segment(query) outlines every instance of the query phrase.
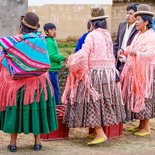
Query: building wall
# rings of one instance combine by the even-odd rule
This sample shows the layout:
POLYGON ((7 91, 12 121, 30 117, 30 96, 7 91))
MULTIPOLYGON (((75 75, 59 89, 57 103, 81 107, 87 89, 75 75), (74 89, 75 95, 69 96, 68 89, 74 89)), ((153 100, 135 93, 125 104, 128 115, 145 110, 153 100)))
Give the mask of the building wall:
MULTIPOLYGON (((56 24, 57 28, 57 39, 64 39, 71 38, 75 39, 82 35, 83 33, 87 31, 87 22, 91 16, 90 15, 90 11, 92 7, 96 7, 96 5, 90 5, 78 4, 80 5, 72 4, 64 4, 66 5, 61 4, 57 5, 58 4, 48 4, 50 5, 36 6, 29 6, 28 10, 31 11, 32 11, 39 15, 40 19, 40 23, 41 27, 40 30, 42 31, 44 30, 42 28, 44 24, 48 22, 52 22, 56 24)), ((100 6, 105 8, 105 12, 109 17, 109 23, 111 20, 110 21, 111 11, 111 5, 100 5, 100 6)))
MULTIPOLYGON (((75 1, 71 0, 64 0, 69 3, 69 2, 84 3, 82 4, 55 4, 57 2, 63 2, 59 0, 53 1, 54 4, 49 4, 45 5, 41 4, 44 2, 49 2, 52 0, 37 0, 39 1, 34 0, 30 0, 31 1, 31 5, 28 7, 28 0, 0 0, 0 24, 0 36, 12 35, 18 33, 19 25, 19 19, 21 15, 25 14, 26 11, 32 11, 36 12, 39 16, 40 18, 40 22, 41 26, 40 30, 43 31, 42 27, 45 23, 50 22, 52 22, 56 24, 57 28, 57 39, 77 38, 82 35, 86 30, 87 32, 86 24, 90 17, 90 9, 93 7, 97 7, 99 6, 105 8, 105 14, 109 16, 108 20, 109 30, 110 31, 112 35, 116 34, 119 23, 125 20, 126 11, 126 7, 129 3, 121 3, 116 2, 111 5, 112 0, 104 0, 107 4, 103 6, 103 0, 98 1, 97 2, 96 4, 85 4, 88 0, 79 0, 75 1), (32 6, 37 3, 35 2, 38 2, 38 6, 32 6), (101 1, 102 1, 102 5, 100 5, 101 1)), ((149 4, 152 6, 154 13, 155 11, 155 2, 151 2, 147 4, 149 4)), ((91 2, 93 2, 93 0, 89 0, 91 2)))
POLYGON ((111 6, 113 1, 111 0, 96 0, 98 1, 94 0, 28 0, 29 7, 30 6, 38 6, 36 5, 40 6, 38 5, 51 4, 111 4, 111 6))
MULTIPOLYGON (((45 23, 50 22, 52 22, 56 24, 57 28, 57 39, 65 39, 69 38, 76 39, 80 37, 83 33, 87 31, 86 25, 88 20, 90 17, 90 8, 99 6, 104 8, 105 9, 105 13, 109 16, 108 21, 108 28, 113 37, 114 37, 117 31, 119 23, 123 21, 125 21, 126 12, 126 8, 129 3, 116 2, 112 4, 114 5, 107 4, 109 5, 103 5, 95 4, 97 5, 75 4, 51 4, 36 6, 29 6, 28 10, 36 12, 39 15, 40 19, 41 29, 39 30, 43 31, 42 27, 45 23)), ((151 5, 154 12, 155 12, 155 2, 151 2, 147 4, 151 5)))
POLYGON ((27 12, 28 4, 28 0, 0 0, 0 37, 3 36, 17 34, 19 27, 20 20, 19 20, 21 15, 25 14, 26 10, 27 12))

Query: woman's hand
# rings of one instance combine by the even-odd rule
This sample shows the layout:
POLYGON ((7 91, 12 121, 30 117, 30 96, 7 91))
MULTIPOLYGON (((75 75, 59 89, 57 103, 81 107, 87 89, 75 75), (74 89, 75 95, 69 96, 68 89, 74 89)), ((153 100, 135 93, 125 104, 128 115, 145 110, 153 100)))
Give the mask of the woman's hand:
POLYGON ((118 58, 120 62, 125 63, 127 58, 126 57, 125 55, 119 55, 119 57, 118 58))
POLYGON ((133 55, 137 55, 137 51, 136 51, 133 49, 130 50, 130 55, 133 56, 133 55))
POLYGON ((119 57, 119 56, 124 54, 124 50, 122 49, 120 49, 117 53, 117 57, 119 57))

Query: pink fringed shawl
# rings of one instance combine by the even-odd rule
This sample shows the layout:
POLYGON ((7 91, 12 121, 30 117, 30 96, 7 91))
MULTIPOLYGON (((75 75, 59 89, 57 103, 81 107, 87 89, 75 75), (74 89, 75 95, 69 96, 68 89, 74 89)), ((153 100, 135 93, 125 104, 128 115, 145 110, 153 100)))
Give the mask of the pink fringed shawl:
MULTIPOLYGON (((23 104, 25 105, 30 104, 34 102, 34 95, 36 91, 36 101, 39 102, 41 93, 43 91, 45 96, 45 100, 49 99, 48 98, 48 95, 46 85, 47 80, 49 84, 51 83, 50 82, 48 78, 48 74, 46 73, 40 76, 33 77, 29 78, 24 78, 20 80, 14 80, 11 78, 9 73, 6 68, 4 68, 0 63, 0 111, 4 111, 6 108, 6 106, 11 106, 9 107, 16 105, 16 98, 17 93, 20 88, 24 89, 24 93, 23 104), (42 88, 42 89, 39 88, 43 87, 42 88)), ((52 91, 52 86, 50 85, 52 91)))
POLYGON ((115 61, 113 53, 113 46, 110 34, 107 30, 99 28, 88 34, 84 43, 81 50, 80 50, 76 53, 72 55, 68 58, 68 66, 70 73, 70 75, 68 76, 66 85, 65 90, 62 97, 62 101, 63 103, 67 103, 67 98, 69 93, 70 95, 71 104, 73 104, 75 101, 79 103, 84 101, 85 100, 89 101, 91 96, 94 101, 99 100, 102 96, 102 94, 97 91, 92 87, 91 74, 94 69, 99 70, 96 74, 96 81, 100 81, 101 84, 102 79, 106 77, 100 75, 99 71, 104 70, 105 70, 107 78, 109 82, 109 88, 110 90, 110 86, 111 78, 114 84, 115 78, 115 61), (81 81, 84 89, 85 87, 84 91, 78 89, 80 95, 77 98, 76 94, 79 83, 81 81))
POLYGON ((124 67, 123 71, 121 75, 122 91, 122 93, 123 99, 126 95, 126 91, 132 91, 127 93, 131 95, 131 101, 129 101, 127 106, 131 105, 130 106, 132 111, 134 112, 138 112, 142 111, 145 107, 145 103, 144 102, 145 98, 152 98, 153 92, 153 83, 154 77, 153 77, 155 66, 155 32, 151 29, 143 33, 138 33, 135 37, 132 43, 129 47, 126 48, 125 53, 128 57, 127 61, 124 67), (137 54, 133 56, 127 55, 129 54, 131 50, 133 50, 137 52, 137 54))

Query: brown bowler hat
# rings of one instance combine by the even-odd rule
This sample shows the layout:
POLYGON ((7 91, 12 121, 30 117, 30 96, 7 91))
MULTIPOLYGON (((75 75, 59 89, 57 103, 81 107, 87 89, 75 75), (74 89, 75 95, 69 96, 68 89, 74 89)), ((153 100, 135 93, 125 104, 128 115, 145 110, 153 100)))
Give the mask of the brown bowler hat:
POLYGON ((105 16, 105 13, 103 8, 92 8, 91 13, 92 18, 89 19, 91 20, 95 20, 108 18, 108 16, 105 16))
POLYGON ((39 18, 36 14, 32 12, 28 12, 28 14, 27 12, 25 16, 21 16, 21 22, 27 27, 31 29, 38 29, 40 27, 39 22, 39 18))
POLYGON ((154 14, 151 10, 151 6, 146 4, 140 4, 137 8, 137 12, 134 13, 134 15, 135 17, 142 14, 149 15, 153 17, 154 15, 154 14))

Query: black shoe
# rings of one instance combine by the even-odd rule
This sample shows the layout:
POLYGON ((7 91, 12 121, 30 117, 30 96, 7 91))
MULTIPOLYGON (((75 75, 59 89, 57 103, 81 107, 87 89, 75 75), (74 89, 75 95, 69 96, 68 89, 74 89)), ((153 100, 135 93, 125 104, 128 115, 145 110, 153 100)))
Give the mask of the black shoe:
POLYGON ((34 147, 35 152, 36 151, 40 151, 42 149, 42 145, 40 144, 35 144, 34 147))
POLYGON ((16 145, 8 145, 7 148, 10 152, 16 152, 17 150, 17 149, 16 145))

